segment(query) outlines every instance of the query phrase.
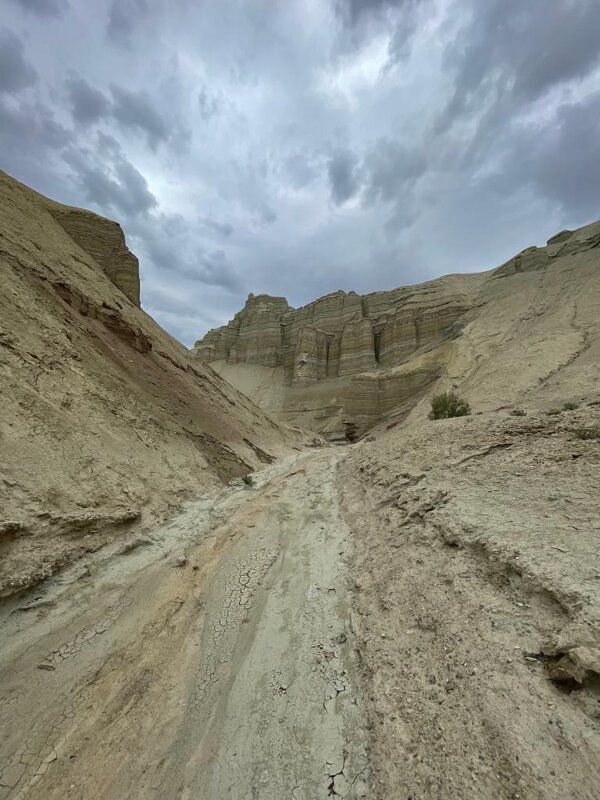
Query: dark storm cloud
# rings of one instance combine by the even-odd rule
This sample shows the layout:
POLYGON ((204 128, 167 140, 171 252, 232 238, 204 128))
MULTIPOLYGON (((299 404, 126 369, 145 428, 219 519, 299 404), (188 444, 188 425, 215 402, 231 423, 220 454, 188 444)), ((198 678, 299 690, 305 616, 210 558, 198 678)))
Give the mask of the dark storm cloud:
POLYGON ((195 282, 223 288, 229 291, 236 291, 241 285, 238 275, 224 251, 220 248, 212 249, 193 246, 188 250, 190 239, 190 230, 186 221, 179 215, 159 215, 146 222, 142 222, 136 233, 143 236, 144 246, 149 257, 155 265, 165 272, 174 273, 195 282), (174 232, 180 245, 177 249, 172 246, 174 232))
POLYGON ((79 178, 87 200, 101 207, 113 208, 126 214, 133 214, 144 213, 157 205, 156 199, 149 190, 146 180, 131 164, 125 163, 116 164, 109 175, 97 167, 82 166, 79 173, 79 178))
MULTIPOLYGON (((0 167, 43 193, 50 194, 56 193, 56 186, 65 186, 64 167, 61 157, 66 148, 72 145, 73 134, 55 118, 53 110, 41 102, 0 96, 0 167)), ((66 200, 74 200, 65 196, 66 200)))
POLYGON ((350 52, 371 37, 378 34, 388 34, 388 61, 383 70, 406 61, 410 58, 416 33, 430 17, 435 15, 436 7, 436 0, 336 0, 334 7, 335 13, 342 26, 342 34, 338 44, 341 51, 350 52))
POLYGON ((107 97, 100 91, 92 86, 79 76, 73 74, 67 81, 67 89, 73 117, 76 121, 84 125, 96 122, 103 117, 107 116, 110 110, 110 103, 107 97))
POLYGON ((13 33, 5 28, 0 31, 0 93, 14 94, 36 83, 38 79, 38 74, 25 58, 23 42, 13 33))
POLYGON ((67 0, 12 0, 17 5, 24 11, 42 17, 61 17, 68 8, 67 0))
POLYGON ((157 200, 150 190, 146 179, 126 158, 117 142, 111 137, 100 134, 97 138, 97 146, 94 152, 85 148, 72 148, 64 154, 65 160, 70 166, 86 200, 101 208, 109 209, 133 217, 145 214, 158 205, 157 200))
POLYGON ((301 153, 295 153, 285 159, 284 166, 286 180, 290 181, 293 186, 298 189, 304 188, 318 177, 319 172, 317 166, 312 159, 301 153))
POLYGON ((193 273, 187 277, 192 277, 196 276, 200 281, 209 285, 218 286, 222 287, 232 292, 240 289, 241 283, 237 274, 233 266, 229 261, 224 251, 220 249, 209 251, 197 250, 197 265, 192 267, 193 273))
POLYGON ((544 195, 559 202, 564 210, 579 217, 583 222, 600 216, 600 199, 598 189, 600 185, 600 159, 598 155, 598 145, 600 141, 600 91, 580 103, 563 105, 558 111, 555 128, 545 144, 539 149, 534 130, 530 136, 529 149, 532 160, 532 174, 535 182, 544 195))
POLYGON ((119 220, 141 265, 142 293, 162 324, 191 344, 209 326, 228 321, 250 291, 286 294, 294 306, 339 288, 372 291, 430 278, 442 272, 487 268, 564 227, 574 227, 600 216, 596 186, 600 185, 599 132, 600 2, 593 0, 303 0, 270 1, 110 0, 68 6, 63 0, 12 0, 2 5, 2 24, 27 39, 9 33, 0 63, 0 167, 61 201, 86 206, 119 220))
POLYGON ((274 209, 265 204, 260 204, 260 206, 254 220, 256 225, 261 226, 268 226, 273 224, 277 219, 277 214, 274 209))
POLYGON ((368 176, 365 199, 367 203, 401 201, 406 198, 406 192, 424 173, 427 167, 427 161, 423 152, 407 146, 396 140, 386 138, 378 141, 368 154, 365 160, 365 171, 368 176))
POLYGON ((107 34, 112 41, 120 45, 125 45, 129 44, 136 27, 140 20, 146 17, 149 12, 149 5, 147 0, 112 0, 109 10, 107 29, 107 34))
POLYGON ((354 196, 358 192, 360 183, 358 164, 358 160, 355 154, 347 150, 338 150, 331 158, 327 165, 327 172, 330 185, 332 202, 338 206, 342 205, 354 196))
POLYGON ((23 101, 16 104, 6 102, 0 99, 0 149, 4 158, 8 155, 25 159, 43 159, 48 151, 59 151, 68 146, 72 140, 72 133, 57 121, 51 109, 39 102, 34 103, 23 101))
POLYGON ((515 106, 534 100, 552 88, 585 75, 600 61, 600 4, 595 0, 556 0, 550 4, 544 0, 530 0, 525 4, 518 0, 490 0, 484 4, 469 0, 470 19, 447 48, 446 64, 455 74, 453 93, 437 127, 442 130, 455 119, 472 113, 489 101, 501 105, 505 114, 515 106))
POLYGON ((432 8, 432 0, 404 0, 397 4, 400 8, 400 13, 395 16, 393 31, 389 45, 389 57, 391 63, 403 62, 408 59, 412 51, 412 40, 424 18, 421 14, 428 13, 432 8))
MULTIPOLYGON (((159 275, 166 277, 170 295, 178 294, 183 296, 180 302, 185 306, 185 295, 195 296, 199 285, 209 286, 227 294, 241 290, 242 283, 230 258, 222 248, 212 246, 206 239, 199 242, 196 225, 180 214, 168 214, 158 211, 130 220, 128 227, 129 232, 139 244, 137 253, 149 260, 159 275)), ((161 302, 160 307, 165 312, 173 313, 176 309, 161 302)))
POLYGON ((525 126, 515 133, 513 149, 500 163, 496 172, 489 180, 489 184, 502 192, 513 192, 524 186, 531 186, 538 193, 552 201, 561 205, 564 210, 578 215, 583 222, 600 216, 600 197, 598 191, 600 184, 600 160, 597 155, 600 138, 600 91, 578 103, 564 104, 559 107, 551 129, 542 136, 537 128, 525 126))
POLYGON ((144 132, 147 136, 149 146, 154 149, 162 142, 166 141, 170 135, 170 131, 163 117, 155 107, 145 91, 132 91, 111 83, 110 89, 114 102, 112 113, 116 120, 124 127, 144 132))

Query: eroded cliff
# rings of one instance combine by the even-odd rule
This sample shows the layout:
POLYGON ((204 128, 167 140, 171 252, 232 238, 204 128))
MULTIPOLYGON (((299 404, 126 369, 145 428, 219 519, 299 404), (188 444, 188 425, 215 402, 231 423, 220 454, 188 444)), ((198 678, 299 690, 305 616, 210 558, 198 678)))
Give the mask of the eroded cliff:
POLYGON ((0 306, 0 594, 9 593, 35 581, 136 525, 145 526, 181 505, 182 501, 248 472, 286 450, 294 437, 210 369, 202 364, 139 308, 137 261, 127 249, 120 226, 94 214, 57 205, 0 172, 0 263, 2 279, 0 306))
POLYGON ((263 406, 332 438, 344 435, 354 437, 382 419, 406 414, 438 385, 464 385, 474 403, 511 403, 523 392, 533 392, 558 380, 557 374, 596 340, 598 329, 593 308, 600 299, 599 258, 600 222, 574 231, 564 231, 551 238, 544 248, 530 247, 495 270, 473 274, 454 274, 418 285, 361 296, 353 292, 336 292, 298 309, 292 309, 284 298, 250 294, 245 307, 226 326, 210 331, 194 348, 196 355, 263 406), (544 347, 536 336, 553 340, 553 347, 544 347))
POLYGON ((356 293, 339 291, 298 309, 292 309, 284 298, 250 294, 244 308, 228 325, 211 331, 195 345, 195 352, 204 361, 226 360, 229 364, 246 363, 274 367, 283 366, 285 381, 293 386, 307 386, 320 380, 350 376, 374 369, 386 369, 397 365, 418 350, 453 335, 455 322, 473 305, 479 276, 449 276, 422 285, 375 293, 362 297, 356 293))

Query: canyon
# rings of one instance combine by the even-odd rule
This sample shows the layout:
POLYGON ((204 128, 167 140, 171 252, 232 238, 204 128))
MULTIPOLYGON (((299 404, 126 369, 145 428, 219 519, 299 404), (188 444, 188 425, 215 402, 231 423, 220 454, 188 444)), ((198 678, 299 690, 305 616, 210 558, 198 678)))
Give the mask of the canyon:
POLYGON ((187 350, 140 307, 139 266, 117 222, 51 201, 0 172, 0 754, 0 800, 166 800, 329 800, 452 800, 469 797, 485 800, 597 800, 600 769, 600 222, 565 232, 487 272, 445 276, 419 285, 365 295, 339 291, 294 310, 284 298, 250 294, 242 312, 187 350), (450 388, 470 402, 471 415, 430 420, 431 398, 450 388))
POLYGON ((0 522, 0 597, 20 590, 133 527, 155 524, 203 489, 209 489, 288 452, 296 434, 285 430, 215 373, 191 357, 189 351, 158 326, 140 307, 138 260, 127 248, 120 225, 90 212, 57 204, 0 173, 0 257, 2 265, 2 292, 0 296, 0 389, 2 401, 0 440, 0 504, 4 516, 0 522))

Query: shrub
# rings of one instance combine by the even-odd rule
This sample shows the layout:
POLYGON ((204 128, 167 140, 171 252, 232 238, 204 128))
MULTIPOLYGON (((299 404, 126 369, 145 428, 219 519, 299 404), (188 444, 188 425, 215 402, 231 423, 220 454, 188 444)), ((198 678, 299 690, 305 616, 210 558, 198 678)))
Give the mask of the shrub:
POLYGON ((587 428, 578 428, 573 431, 577 439, 588 440, 600 439, 600 426, 595 426, 587 428))
POLYGON ((525 411, 521 409, 515 409, 510 412, 510 415, 515 416, 521 417, 526 415, 525 411))
POLYGON ((429 415, 429 419, 438 419, 463 416, 471 414, 471 410, 467 401, 458 397, 453 391, 434 396, 431 402, 432 409, 429 415))
POLYGON ((242 477, 242 480, 246 486, 252 487, 255 486, 255 481, 252 475, 251 474, 247 474, 242 477))

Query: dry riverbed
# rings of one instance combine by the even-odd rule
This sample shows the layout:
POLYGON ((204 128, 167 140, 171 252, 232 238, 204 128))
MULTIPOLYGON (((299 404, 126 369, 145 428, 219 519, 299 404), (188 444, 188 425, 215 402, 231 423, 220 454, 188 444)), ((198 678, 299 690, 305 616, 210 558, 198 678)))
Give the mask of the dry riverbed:
POLYGON ((100 800, 145 799, 312 800, 332 797, 365 798, 368 782, 366 735, 362 725, 361 688, 352 628, 348 533, 340 515, 334 484, 335 456, 329 449, 279 463, 259 474, 255 488, 230 487, 195 503, 164 529, 120 547, 104 548, 87 561, 2 606, 0 695, 3 737, 0 746, 0 798, 4 800, 39 799, 100 800))
POLYGON ((257 474, 255 487, 233 485, 207 495, 161 529, 105 548, 22 596, 6 599, 0 613, 1 800, 316 800, 334 797, 376 800, 598 800, 600 781, 600 442, 575 433, 600 426, 600 412, 593 406, 558 415, 493 413, 455 420, 416 423, 346 449, 324 448, 294 456, 257 474))

